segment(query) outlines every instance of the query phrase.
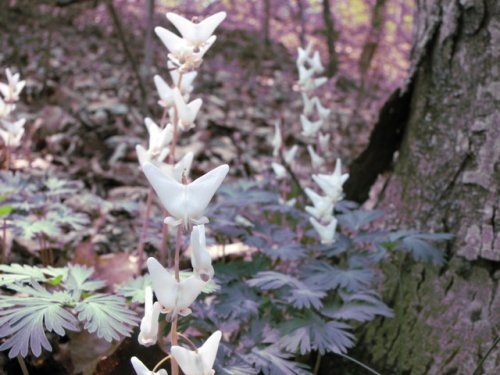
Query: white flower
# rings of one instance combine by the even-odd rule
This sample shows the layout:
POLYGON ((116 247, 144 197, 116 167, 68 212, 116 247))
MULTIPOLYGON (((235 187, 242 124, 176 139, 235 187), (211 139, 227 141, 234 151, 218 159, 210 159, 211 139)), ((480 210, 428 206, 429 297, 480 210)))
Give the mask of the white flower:
POLYGON ((290 149, 284 152, 283 157, 285 161, 288 165, 291 165, 293 162, 298 151, 298 145, 293 145, 290 149))
POLYGON ((141 167, 147 162, 162 162, 168 155, 170 149, 166 146, 172 141, 173 135, 173 127, 170 123, 162 130, 151 118, 145 118, 144 122, 149 134, 149 146, 146 151, 141 145, 136 145, 136 150, 141 167))
POLYGON ((173 63, 177 65, 181 71, 186 72, 191 70, 201 64, 204 55, 217 38, 214 36, 210 37, 201 47, 194 47, 185 40, 166 29, 161 27, 155 27, 155 32, 165 46, 170 52, 169 57, 173 63))
POLYGON ((341 169, 341 160, 337 159, 336 163, 336 167, 334 171, 331 175, 321 174, 311 176, 313 179, 324 192, 335 203, 341 200, 343 196, 343 192, 342 187, 345 182, 349 177, 349 174, 342 174, 341 169))
POLYGON ((308 213, 316 218, 315 219, 328 221, 332 215, 334 204, 328 196, 325 197, 321 196, 309 188, 305 188, 305 192, 308 197, 312 202, 314 206, 306 206, 305 209, 308 213))
POLYGON ((329 149, 330 134, 324 134, 324 136, 321 132, 319 135, 319 143, 322 151, 325 152, 329 149))
POLYGON ((302 114, 301 114, 300 118, 302 127, 302 135, 306 137, 312 137, 316 135, 316 134, 323 124, 324 123, 320 120, 315 122, 311 122, 307 117, 302 114))
MULTIPOLYGON (((313 80, 314 70, 312 69, 307 69, 307 68, 303 66, 299 66, 298 68, 299 74, 299 79, 298 84, 302 87, 304 87, 311 84, 309 82, 313 80)), ((310 90, 305 90, 308 91, 310 90)))
POLYGON ((287 176, 287 172, 285 167, 283 165, 273 162, 271 165, 272 168, 274 173, 275 173, 277 179, 279 180, 284 178, 287 176))
POLYGON ((296 62, 297 66, 298 67, 302 66, 309 60, 313 45, 310 41, 304 50, 301 46, 297 48, 297 54, 298 54, 296 62))
POLYGON ((161 307, 158 301, 153 303, 153 293, 151 287, 147 286, 145 289, 145 309, 144 316, 141 321, 140 328, 140 332, 138 338, 139 344, 146 346, 150 346, 156 344, 157 340, 158 333, 159 327, 158 321, 160 313, 161 307))
POLYGON ((279 155, 279 153, 282 143, 282 139, 279 120, 278 122, 277 120, 274 125, 275 125, 275 134, 272 142, 273 150, 273 156, 275 157, 279 155))
POLYGON ((179 346, 172 346, 171 351, 171 355, 177 362, 185 374, 186 375, 214 375, 215 371, 212 369, 216 356, 218 348, 222 335, 221 331, 215 331, 198 350, 192 351, 179 346))
POLYGON ((158 93, 160 97, 158 104, 165 108, 171 108, 174 104, 173 90, 165 81, 161 76, 155 74, 154 79, 154 83, 156 87, 158 93))
POLYGON ((328 81, 327 77, 312 78, 316 71, 312 68, 308 69, 303 66, 299 66, 299 79, 298 83, 302 91, 307 92, 311 91, 319 87, 328 81))
POLYGON ((181 183, 183 182, 183 177, 188 178, 194 156, 194 152, 189 152, 184 155, 185 156, 174 165, 163 163, 156 164, 164 174, 170 175, 172 177, 177 181, 181 183))
POLYGON ((14 102, 19 100, 19 95, 26 83, 26 81, 20 81, 20 73, 12 74, 10 69, 6 68, 6 73, 8 84, 2 83, 0 81, 0 91, 4 97, 5 102, 14 102))
POLYGON ((131 358, 131 362, 135 371, 137 375, 168 375, 167 371, 164 369, 160 369, 159 371, 155 372, 150 371, 138 358, 134 356, 134 357, 131 358))
POLYGON ((324 70, 324 68, 322 64, 321 65, 321 60, 320 55, 318 51, 315 51, 315 52, 312 58, 309 58, 308 61, 311 67, 315 72, 316 73, 322 73, 324 70))
POLYGON ((205 225, 198 225, 193 227, 190 240, 191 244, 191 262, 193 269, 194 274, 203 281, 207 282, 212 279, 214 274, 214 270, 212 264, 212 260, 210 255, 206 248, 205 225))
POLYGON ((189 96, 193 89, 193 82, 196 77, 198 73, 195 71, 182 73, 182 77, 180 87, 178 85, 181 74, 172 62, 169 61, 167 64, 173 84, 174 86, 178 86, 183 96, 188 100, 189 96))
POLYGON ((331 110, 326 108, 325 106, 324 108, 318 98, 315 103, 316 105, 317 110, 321 119, 323 120, 327 120, 330 115, 331 111, 331 110))
POLYGON ((6 103, 0 96, 0 119, 3 118, 7 117, 15 108, 15 106, 14 104, 10 104, 6 103))
POLYGON ((200 109, 203 102, 202 99, 197 99, 192 101, 187 105, 179 89, 174 87, 173 93, 175 106, 177 110, 178 121, 178 125, 181 130, 186 130, 193 126, 194 121, 200 109))
POLYGON ((172 177, 164 173, 158 168, 150 163, 145 163, 143 170, 147 178, 159 197, 163 205, 172 217, 165 218, 165 223, 174 226, 184 223, 186 229, 190 223, 199 224, 203 224, 208 223, 208 219, 202 215, 216 191, 229 171, 229 165, 223 165, 212 170, 189 184, 183 184, 177 181, 172 177))
POLYGON ((327 225, 323 225, 318 222, 313 216, 308 219, 320 236, 322 244, 329 244, 335 242, 335 232, 337 224, 337 220, 332 216, 330 221, 327 225))
POLYGON ((155 294, 162 308, 162 312, 167 313, 167 318, 171 320, 179 315, 186 316, 192 312, 189 306, 193 303, 204 287, 206 283, 194 275, 187 278, 179 282, 175 279, 174 275, 167 270, 154 258, 150 257, 147 261, 147 266, 152 282, 152 286, 155 294))
POLYGON ((311 145, 308 145, 307 148, 309 154, 311 159, 312 165, 314 169, 317 169, 324 165, 325 161, 324 158, 323 158, 317 154, 311 145))
POLYGON ((3 140, 6 145, 12 147, 19 147, 21 139, 25 131, 24 127, 26 120, 21 118, 19 121, 13 122, 2 120, 2 124, 4 129, 0 128, 0 136, 3 140))
POLYGON ((305 94, 304 92, 302 93, 303 105, 304 105, 302 113, 306 116, 310 116, 312 114, 314 107, 315 104, 318 99, 317 97, 309 98, 309 97, 306 92, 305 94))
POLYGON ((184 39, 191 45, 195 47, 199 47, 208 41, 219 24, 226 18, 226 12, 219 12, 202 20, 201 22, 197 23, 192 22, 181 16, 170 12, 166 14, 166 16, 178 30, 184 39))

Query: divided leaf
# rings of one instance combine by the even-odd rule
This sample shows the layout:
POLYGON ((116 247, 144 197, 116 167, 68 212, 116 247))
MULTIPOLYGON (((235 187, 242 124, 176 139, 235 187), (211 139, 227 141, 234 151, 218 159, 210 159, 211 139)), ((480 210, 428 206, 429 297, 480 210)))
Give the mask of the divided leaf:
POLYGON ((97 294, 87 298, 81 302, 76 304, 75 309, 78 315, 78 320, 84 323, 84 328, 91 333, 96 333, 97 337, 105 339, 106 341, 119 340, 121 336, 129 336, 133 328, 139 320, 135 314, 128 307, 124 299, 118 296, 101 294, 97 294))

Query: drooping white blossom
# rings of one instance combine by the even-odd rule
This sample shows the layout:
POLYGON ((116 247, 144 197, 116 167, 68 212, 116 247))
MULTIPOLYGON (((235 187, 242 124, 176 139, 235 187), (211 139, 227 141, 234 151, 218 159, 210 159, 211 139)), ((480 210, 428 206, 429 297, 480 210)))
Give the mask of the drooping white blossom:
POLYGON ((172 62, 178 66, 181 71, 185 72, 190 71, 194 68, 198 67, 201 63, 204 55, 215 41, 216 37, 212 36, 200 47, 195 47, 182 38, 162 27, 155 27, 154 31, 168 50, 170 51, 169 57, 172 62))
POLYGON ((202 346, 195 351, 189 350, 179 346, 172 346, 171 351, 171 355, 177 362, 185 375, 214 375, 213 365, 216 357, 218 348, 222 335, 221 331, 216 331, 208 338, 202 346))
POLYGON ((5 70, 7 78, 7 84, 0 82, 0 93, 2 94, 5 101, 10 103, 15 102, 19 100, 19 95, 26 83, 26 81, 20 81, 20 73, 12 74, 9 68, 5 70))
POLYGON ((296 61, 297 67, 302 66, 310 59, 310 55, 312 51, 313 43, 309 42, 306 47, 305 49, 304 49, 300 47, 297 48, 297 59, 296 61))
POLYGON ((315 104, 318 100, 317 96, 310 98, 307 94, 307 93, 302 92, 303 108, 303 112, 302 110, 303 115, 307 117, 312 115, 314 110, 315 104))
POLYGON ((324 68, 321 62, 319 51, 315 51, 315 52, 312 58, 308 59, 308 62, 315 73, 322 73, 324 70, 324 68))
POLYGON ((309 188, 305 188, 305 192, 306 194, 313 204, 313 206, 306 206, 305 209, 308 213, 314 217, 319 220, 328 221, 331 217, 333 213, 334 204, 331 199, 327 196, 321 196, 313 190, 309 188))
POLYGON ((279 163, 273 162, 271 165, 272 168, 275 175, 278 180, 284 179, 287 175, 287 172, 285 167, 279 163))
POLYGON ((331 111, 331 110, 326 108, 325 106, 324 108, 318 98, 315 103, 317 111, 318 111, 320 118, 324 121, 328 119, 330 115, 331 111))
POLYGON ((172 141, 173 135, 173 126, 169 123, 165 128, 161 129, 151 118, 145 118, 144 122, 149 134, 149 142, 147 151, 140 145, 136 145, 136 150, 141 167, 147 162, 154 162, 152 163, 162 162, 168 155, 170 149, 166 146, 172 141))
POLYGON ((154 83, 160 98, 158 104, 164 108, 171 108, 174 104, 173 90, 165 81, 161 76, 155 74, 154 79, 154 83))
POLYGON ((201 279, 202 281, 207 282, 213 278, 214 273, 214 269, 212 265, 212 260, 210 254, 206 248, 205 225, 198 225, 193 227, 190 240, 191 246, 191 264, 193 268, 194 275, 201 279))
POLYGON ((175 107, 177 110, 178 121, 178 125, 181 130, 186 130, 193 126, 194 126, 194 122, 203 102, 200 98, 194 100, 189 103, 186 103, 183 96, 178 88, 174 88, 173 92, 175 107))
POLYGON ((168 375, 168 373, 165 369, 161 369, 155 372, 149 370, 138 358, 134 356, 134 357, 131 358, 131 362, 134 369, 136 373, 136 375, 168 375))
POLYGON ((150 257, 147 261, 148 271, 150 275, 154 292, 161 306, 163 312, 167 314, 168 319, 173 319, 179 315, 186 316, 190 314, 191 310, 189 307, 195 300, 207 284, 199 278, 193 275, 181 281, 176 280, 173 273, 164 268, 155 258, 150 257))
POLYGON ((335 233, 337 224, 337 220, 332 216, 330 222, 326 225, 319 223, 314 217, 310 217, 309 220, 312 225, 317 232, 320 236, 321 242, 324 244, 329 244, 335 242, 335 233))
POLYGON ((342 187, 345 182, 349 177, 349 174, 342 174, 341 160, 337 158, 335 170, 331 175, 323 174, 313 175, 312 177, 314 181, 333 202, 337 202, 341 200, 343 196, 343 191, 342 187))
POLYGON ((188 152, 174 165, 166 163, 162 163, 156 164, 164 174, 170 175, 172 177, 177 181, 181 183, 183 182, 183 178, 188 178, 190 173, 192 163, 194 156, 194 152, 188 152))
POLYGON ((283 153, 283 157, 285 162, 289 165, 291 165, 293 162, 295 158, 299 148, 298 145, 295 144, 288 150, 283 153))
POLYGON ((3 140, 5 144, 10 147, 17 147, 20 145, 22 136, 24 135, 25 130, 24 126, 27 119, 20 119, 20 120, 13 122, 2 120, 1 123, 4 128, 0 127, 0 136, 3 140))
POLYGON ((147 286, 145 289, 145 309, 144 316, 141 321, 140 328, 140 332, 138 336, 138 340, 140 344, 146 346, 150 346, 156 344, 158 335, 159 323, 158 323, 161 307, 158 301, 153 303, 153 293, 151 287, 147 286))
POLYGON ((171 12, 166 14, 167 19, 175 26, 182 36, 185 41, 195 48, 199 48, 209 40, 215 30, 226 17, 226 12, 219 12, 208 17, 197 23, 189 20, 181 16, 171 12))
POLYGON ((325 163, 325 159, 318 155, 311 145, 307 145, 307 150, 310 156, 312 165, 314 169, 318 169, 324 165, 325 163))
POLYGON ((280 149, 282 145, 282 138, 279 121, 276 121, 274 125, 275 126, 275 130, 274 137, 272 141, 273 151, 273 156, 275 157, 279 155, 280 149))
POLYGON ((302 127, 302 135, 306 137, 314 137, 319 130, 322 126, 323 122, 320 120, 314 122, 310 121, 307 117, 302 114, 301 113, 300 119, 302 127))
POLYGON ((1 97, 0 99, 0 119, 3 118, 7 117, 15 108, 15 105, 6 103, 1 97))
POLYGON ((329 148, 329 144, 331 135, 329 134, 325 134, 319 133, 319 141, 320 147, 323 152, 326 152, 329 148))
POLYGON ((169 225, 176 226, 182 223, 186 229, 191 223, 198 224, 207 224, 208 220, 203 213, 218 188, 229 171, 229 165, 223 165, 212 170, 189 184, 183 184, 177 181, 171 176, 162 172, 159 168, 150 163, 145 163, 143 170, 147 178, 159 197, 163 205, 171 216, 167 217, 164 222, 169 225))
POLYGON ((170 60, 167 64, 174 87, 175 86, 179 88, 186 101, 190 100, 189 99, 189 95, 193 89, 193 83, 198 73, 196 71, 186 72, 181 74, 174 64, 170 60), (179 79, 180 81, 180 87, 179 84, 179 79))

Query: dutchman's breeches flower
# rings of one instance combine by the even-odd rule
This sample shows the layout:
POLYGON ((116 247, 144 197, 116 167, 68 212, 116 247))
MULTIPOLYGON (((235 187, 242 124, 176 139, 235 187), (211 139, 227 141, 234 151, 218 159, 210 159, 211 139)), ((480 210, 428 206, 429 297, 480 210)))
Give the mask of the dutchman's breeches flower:
POLYGON ((198 350, 192 351, 179 346, 172 346, 171 353, 185 374, 186 375, 214 375, 213 364, 214 364, 218 348, 222 335, 221 331, 215 331, 198 350))
POLYGON ((191 262, 193 269, 194 274, 203 281, 207 282, 213 278, 214 273, 214 269, 212 265, 212 261, 211 257, 206 248, 205 225, 198 225, 193 227, 191 234, 191 262))
POLYGON ((134 356, 134 357, 131 358, 131 362, 134 369, 137 375, 168 375, 168 373, 165 369, 161 369, 158 371, 154 372, 149 370, 138 358, 134 356))
POLYGON ((166 218, 165 221, 168 225, 176 226, 183 223, 185 228, 188 228, 191 223, 196 224, 208 224, 208 220, 203 214, 213 196, 227 174, 230 166, 226 165, 219 166, 189 184, 183 184, 175 180, 172 176, 165 174, 157 167, 150 163, 144 163, 143 170, 148 180, 156 192, 165 208, 171 216, 166 218))
POLYGON ((169 320, 175 319, 178 315, 185 316, 189 315, 192 311, 189 307, 195 300, 204 288, 206 283, 194 275, 182 281, 177 281, 172 273, 167 270, 154 258, 150 257, 147 261, 147 266, 152 282, 154 292, 162 308, 162 312, 166 313, 169 320))
POLYGON ((145 289, 145 309, 144 316, 141 321, 140 328, 140 332, 138 338, 139 344, 146 346, 150 346, 156 344, 158 335, 159 323, 158 323, 161 307, 158 301, 153 303, 153 293, 151 287, 147 286, 145 289))

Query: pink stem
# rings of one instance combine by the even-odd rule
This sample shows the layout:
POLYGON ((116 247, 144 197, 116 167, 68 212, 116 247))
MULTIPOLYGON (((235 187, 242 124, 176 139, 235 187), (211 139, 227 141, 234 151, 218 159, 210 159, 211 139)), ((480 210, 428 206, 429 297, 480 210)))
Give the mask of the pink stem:
POLYGON ((138 244, 137 251, 139 258, 139 263, 142 265, 144 254, 144 244, 146 237, 149 223, 149 219, 151 211, 153 196, 153 189, 150 187, 148 191, 147 201, 146 206, 146 210, 144 216, 143 222, 140 239, 138 244))

